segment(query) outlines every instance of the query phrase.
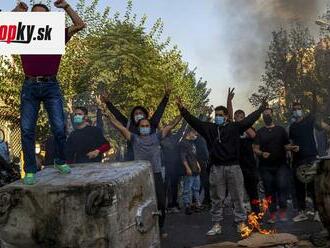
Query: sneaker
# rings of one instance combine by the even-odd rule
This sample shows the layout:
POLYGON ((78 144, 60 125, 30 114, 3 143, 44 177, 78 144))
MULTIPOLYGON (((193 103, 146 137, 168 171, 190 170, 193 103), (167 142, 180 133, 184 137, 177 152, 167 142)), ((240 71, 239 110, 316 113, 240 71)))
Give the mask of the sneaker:
POLYGON ((165 228, 160 228, 160 236, 162 239, 166 239, 168 237, 168 233, 163 229, 165 228))
POLYGON ((54 166, 54 168, 58 170, 61 174, 68 174, 72 171, 71 170, 70 166, 65 163, 60 165, 55 163, 54 166))
POLYGON ((281 222, 287 222, 288 220, 286 210, 280 210, 279 213, 279 218, 281 222))
POLYGON ((267 223, 270 224, 274 224, 276 221, 276 213, 270 213, 269 219, 268 219, 267 223))
POLYGON ((168 233, 161 233, 161 237, 162 239, 166 239, 168 237, 168 233))
POLYGON ((219 234, 223 233, 222 232, 221 227, 222 226, 218 223, 214 225, 207 233, 208 236, 213 236, 219 234))
POLYGON ((243 229, 247 227, 245 223, 244 222, 240 222, 242 223, 237 224, 237 231, 238 233, 242 233, 243 229))
POLYGON ((321 222, 320 216, 318 211, 315 211, 315 215, 314 216, 313 221, 320 222, 321 222))
POLYGON ((23 181, 25 185, 32 185, 36 184, 36 177, 35 173, 27 173, 25 176, 23 181))
POLYGON ((304 211, 300 211, 299 214, 292 219, 294 223, 295 222, 300 222, 308 220, 308 216, 306 215, 304 211))
POLYGON ((185 210, 185 214, 187 215, 191 215, 193 213, 190 207, 186 207, 185 210))
POLYGON ((308 210, 306 213, 307 217, 308 216, 314 217, 315 213, 314 211, 308 210))
POLYGON ((180 210, 176 207, 172 207, 174 208, 169 208, 167 209, 167 213, 171 214, 180 213, 180 210))

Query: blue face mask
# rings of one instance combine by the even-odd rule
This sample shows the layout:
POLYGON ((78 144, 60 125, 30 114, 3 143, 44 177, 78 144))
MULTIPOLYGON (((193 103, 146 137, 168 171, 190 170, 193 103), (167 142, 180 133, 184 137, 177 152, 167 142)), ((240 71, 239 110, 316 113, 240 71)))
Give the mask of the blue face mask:
POLYGON ((83 115, 75 115, 73 119, 74 124, 78 125, 82 124, 84 120, 83 121, 84 117, 83 115))
POLYGON ((299 118, 303 116, 303 114, 302 110, 297 110, 293 111, 293 116, 297 118, 299 118))
POLYGON ((218 125, 223 125, 225 121, 225 117, 221 116, 215 116, 215 123, 218 125))
POLYGON ((148 135, 152 132, 151 131, 150 127, 140 127, 139 130, 141 135, 148 135))

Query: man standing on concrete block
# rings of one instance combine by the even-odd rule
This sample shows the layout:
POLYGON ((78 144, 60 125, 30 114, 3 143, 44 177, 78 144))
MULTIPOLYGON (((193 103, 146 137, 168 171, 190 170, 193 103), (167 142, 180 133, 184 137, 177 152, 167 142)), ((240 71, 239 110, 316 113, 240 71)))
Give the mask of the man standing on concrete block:
POLYGON ((211 213, 212 217, 213 227, 208 231, 207 235, 216 235, 222 233, 221 224, 224 217, 224 202, 227 190, 231 197, 234 204, 234 220, 237 225, 237 231, 239 231, 245 226, 246 216, 246 212, 243 205, 243 199, 244 185, 242 172, 239 163, 239 157, 240 135, 254 124, 259 118, 261 114, 266 107, 265 101, 260 108, 241 121, 237 122, 228 122, 229 117, 227 108, 223 106, 219 106, 215 108, 215 123, 204 122, 191 115, 184 106, 180 98, 177 99, 177 104, 181 114, 191 127, 195 129, 199 134, 205 138, 209 150, 211 166, 210 175, 210 194, 212 205, 211 213))
MULTIPOLYGON (((46 110, 48 114, 52 132, 55 139, 55 155, 54 166, 60 173, 65 174, 70 173, 71 169, 65 162, 64 148, 66 139, 65 132, 65 123, 63 107, 63 98, 60 89, 59 83, 57 79, 57 75, 61 59, 61 55, 21 55, 22 64, 25 75, 25 78, 21 94, 20 120, 22 145, 24 156, 25 169, 26 175, 23 182, 28 185, 32 185, 36 183, 36 176, 37 168, 34 150, 35 146, 35 130, 41 102, 43 102, 46 110)), ((73 35, 85 27, 84 22, 65 0, 58 0, 53 4, 58 8, 63 8, 72 20, 73 25, 65 29, 65 42, 68 42, 73 35)), ((35 4, 32 8, 31 12, 49 12, 48 6, 42 4, 35 4)), ((25 3, 20 2, 13 11, 24 12, 28 11, 28 7, 25 3)))

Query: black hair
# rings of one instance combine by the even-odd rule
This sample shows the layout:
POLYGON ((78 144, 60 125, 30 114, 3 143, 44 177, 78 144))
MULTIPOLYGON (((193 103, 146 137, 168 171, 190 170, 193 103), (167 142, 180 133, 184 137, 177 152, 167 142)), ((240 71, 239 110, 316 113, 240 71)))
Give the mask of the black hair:
POLYGON ((83 111, 84 115, 86 115, 87 117, 88 113, 88 109, 87 108, 82 106, 75 107, 76 110, 80 110, 83 111))
POLYGON ((135 106, 131 112, 130 119, 134 121, 134 112, 139 109, 145 114, 145 119, 148 119, 149 118, 149 114, 146 108, 142 106, 135 106))
POLYGON ((137 126, 139 126, 142 121, 146 120, 150 123, 148 124, 151 124, 149 119, 147 118, 142 118, 144 119, 140 119, 137 123, 137 126))
POLYGON ((240 110, 236 110, 234 114, 235 115, 239 114, 243 114, 245 117, 245 112, 243 110, 239 109, 240 110))
POLYGON ((298 106, 302 107, 302 104, 299 102, 293 102, 292 107, 298 106))
POLYGON ((195 129, 193 129, 193 128, 189 126, 189 128, 188 126, 184 132, 184 137, 187 137, 188 134, 192 132, 195 132, 196 133, 195 129))
POLYGON ((223 111, 225 115, 228 115, 228 109, 226 107, 222 106, 217 106, 215 109, 215 111, 223 111))
POLYGON ((48 13, 50 10, 47 5, 40 3, 36 4, 34 4, 31 10, 32 12, 34 8, 39 7, 40 7, 44 8, 48 13))
POLYGON ((273 115, 273 109, 269 107, 267 107, 266 109, 265 107, 264 113, 266 110, 270 110, 273 115))

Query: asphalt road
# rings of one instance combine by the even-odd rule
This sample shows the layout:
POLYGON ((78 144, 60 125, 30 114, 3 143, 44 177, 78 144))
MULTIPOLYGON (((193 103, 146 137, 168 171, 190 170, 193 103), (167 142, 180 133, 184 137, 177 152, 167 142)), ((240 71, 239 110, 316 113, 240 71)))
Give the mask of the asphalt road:
MULTIPOLYGON (((206 236, 206 233, 211 226, 211 218, 209 212, 205 211, 201 213, 196 213, 189 216, 185 215, 183 212, 175 214, 168 214, 166 217, 166 230, 168 234, 168 238, 162 239, 162 248, 185 248, 220 242, 229 241, 234 242, 240 240, 240 235, 237 233, 236 228, 233 224, 233 218, 231 209, 227 209, 225 220, 223 224, 223 234, 211 237, 206 236)), ((311 220, 298 223, 295 223, 290 220, 294 215, 295 211, 291 211, 288 213, 289 221, 284 223, 276 223, 272 226, 266 225, 265 228, 273 228, 278 232, 284 232, 293 234, 298 236, 299 239, 308 239, 312 233, 319 233, 322 229, 320 222, 315 222, 311 220)))

